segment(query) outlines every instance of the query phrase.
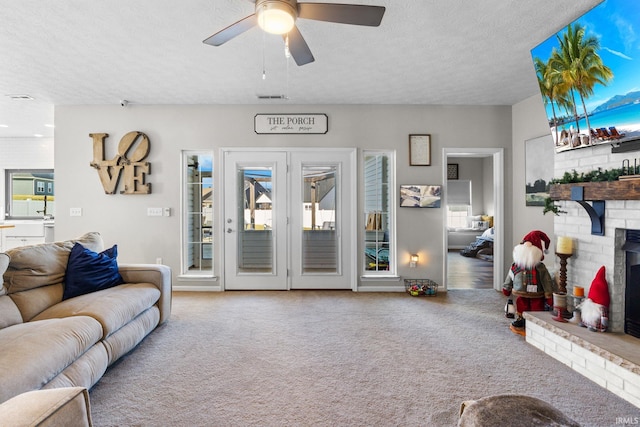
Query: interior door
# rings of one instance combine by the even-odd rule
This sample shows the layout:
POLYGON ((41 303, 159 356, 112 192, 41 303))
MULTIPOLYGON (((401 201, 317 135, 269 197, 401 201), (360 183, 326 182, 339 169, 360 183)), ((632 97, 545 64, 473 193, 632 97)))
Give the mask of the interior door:
POLYGON ((289 288, 287 273, 287 234, 287 154, 283 152, 239 152, 225 152, 224 163, 224 239, 225 289, 232 290, 285 290, 289 288))

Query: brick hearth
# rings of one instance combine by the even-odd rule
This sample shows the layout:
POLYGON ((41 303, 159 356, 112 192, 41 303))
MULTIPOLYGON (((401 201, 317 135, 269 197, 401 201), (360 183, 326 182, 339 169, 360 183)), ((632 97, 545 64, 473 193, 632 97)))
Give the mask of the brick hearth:
POLYGON ((524 316, 527 322, 526 329, 526 341, 557 360, 565 364, 589 379, 640 408, 640 339, 626 334, 607 332, 603 333, 590 331, 573 323, 564 323, 553 321, 551 312, 525 312, 524 316))

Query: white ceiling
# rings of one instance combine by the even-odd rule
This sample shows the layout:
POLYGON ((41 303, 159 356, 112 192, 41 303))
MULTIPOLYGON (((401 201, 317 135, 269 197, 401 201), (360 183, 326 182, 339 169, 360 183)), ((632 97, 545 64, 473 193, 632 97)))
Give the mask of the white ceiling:
POLYGON ((331 0, 335 2, 386 6, 386 12, 380 27, 374 28, 301 20, 297 24, 317 60, 300 68, 284 58, 283 42, 280 36, 267 35, 255 28, 217 48, 201 43, 205 38, 253 12, 254 4, 248 0, 55 0, 0 0, 0 137, 31 137, 35 134, 53 137, 54 105, 118 104, 124 98, 134 106, 138 104, 415 104, 444 105, 512 105, 538 92, 529 50, 601 1, 599 0, 331 0), (259 100, 256 95, 286 95, 288 100, 259 100), (7 95, 30 95, 34 100, 16 102, 7 95), (263 63, 267 78, 262 80, 263 63))

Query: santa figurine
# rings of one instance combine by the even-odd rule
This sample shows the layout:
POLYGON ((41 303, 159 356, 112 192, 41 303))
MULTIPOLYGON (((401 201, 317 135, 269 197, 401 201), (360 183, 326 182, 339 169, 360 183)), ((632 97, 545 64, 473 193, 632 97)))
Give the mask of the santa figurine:
POLYGON ((513 293, 516 298, 516 319, 511 323, 510 328, 514 333, 525 335, 525 320, 522 312, 529 311, 546 311, 545 303, 552 307, 553 301, 553 295, 556 285, 543 262, 545 252, 549 250, 550 240, 546 234, 538 229, 529 233, 522 239, 521 243, 515 246, 513 252, 513 262, 503 285, 503 294, 509 296, 513 293))
POLYGON ((590 286, 587 298, 576 308, 580 311, 581 321, 580 325, 586 327, 592 331, 605 332, 608 327, 608 314, 610 299, 607 280, 606 282, 605 266, 601 266, 590 286))

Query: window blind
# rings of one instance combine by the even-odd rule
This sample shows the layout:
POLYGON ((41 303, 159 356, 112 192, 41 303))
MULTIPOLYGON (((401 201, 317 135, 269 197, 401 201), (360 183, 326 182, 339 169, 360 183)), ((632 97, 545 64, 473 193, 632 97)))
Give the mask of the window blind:
POLYGON ((471 180, 448 180, 447 183, 447 203, 450 205, 471 205, 471 180))

